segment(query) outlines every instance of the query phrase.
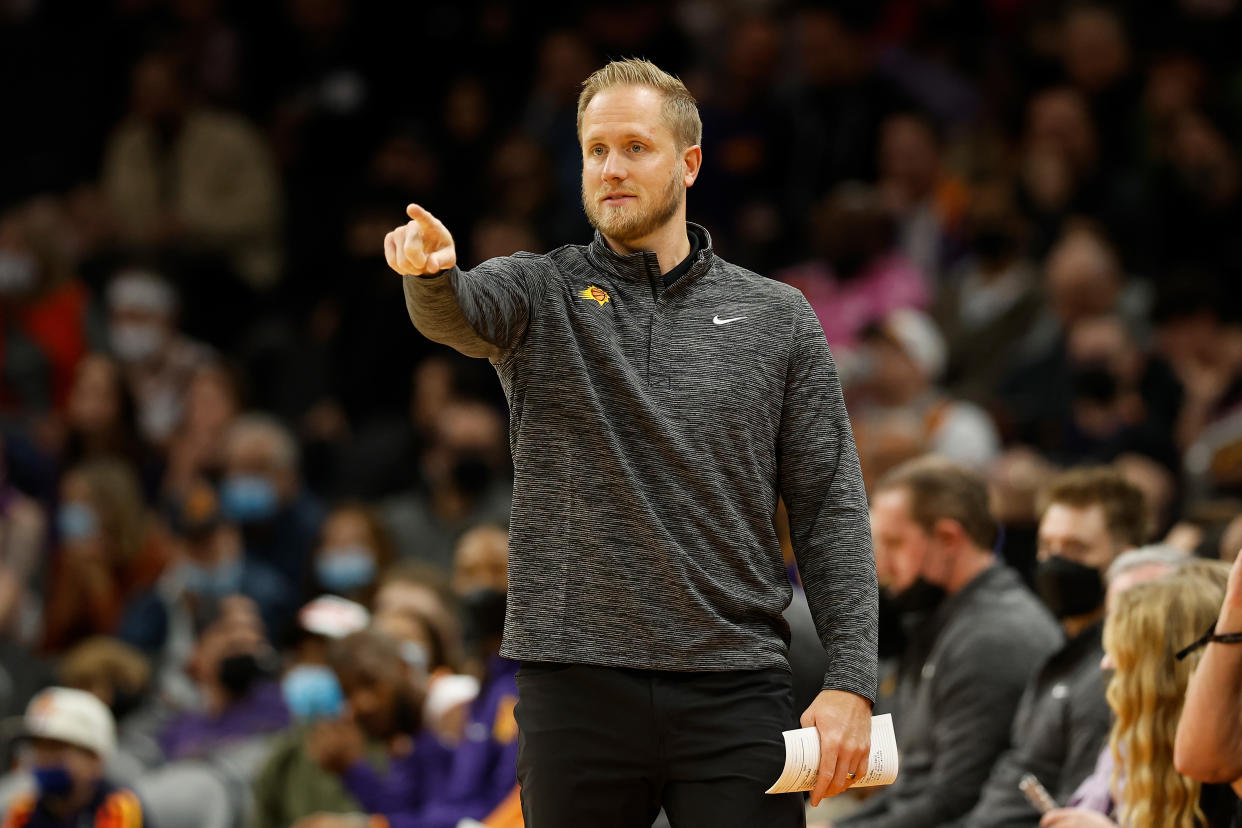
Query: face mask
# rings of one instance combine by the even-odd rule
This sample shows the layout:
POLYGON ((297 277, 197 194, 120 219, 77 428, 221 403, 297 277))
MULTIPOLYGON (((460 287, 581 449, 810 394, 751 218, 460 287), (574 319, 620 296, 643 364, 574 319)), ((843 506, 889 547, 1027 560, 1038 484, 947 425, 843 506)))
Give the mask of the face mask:
POLYGON ((125 362, 141 362, 156 354, 164 344, 165 338, 163 330, 157 325, 146 323, 125 323, 112 326, 110 333, 110 341, 114 352, 119 359, 125 362))
POLYGON ((1087 614, 1097 609, 1104 603, 1105 590, 1101 576, 1098 570, 1059 556, 1055 555, 1038 564, 1035 573, 1035 581, 1040 597, 1056 618, 1061 619, 1087 614))
POLYGON ((365 547, 354 546, 325 550, 316 560, 316 575, 321 586, 330 591, 341 593, 349 592, 371 584, 374 580, 376 572, 376 562, 372 554, 365 547))
POLYGON ((1008 232, 1000 227, 993 227, 981 226, 974 235, 971 241, 971 248, 978 257, 986 262, 994 262, 1001 261, 1010 256, 1014 248, 1014 243, 1008 232))
POLYGON ((221 508, 227 517, 242 524, 264 522, 275 515, 279 507, 279 502, 275 487, 267 478, 256 475, 238 475, 226 480, 221 488, 221 508))
POLYGON ((340 715, 344 706, 344 695, 334 671, 324 665, 304 664, 292 668, 283 678, 281 684, 282 695, 291 715, 296 719, 305 720, 317 718, 334 718, 340 715))
POLYGON ((78 541, 87 540, 95 537, 99 534, 98 520, 93 510, 84 504, 76 502, 62 504, 57 515, 57 527, 63 541, 78 541))
POLYGON ((70 794, 73 786, 73 781, 67 769, 61 766, 35 767, 32 772, 36 784, 41 795, 55 797, 62 797, 70 794))
POLYGON ((29 292, 36 285, 38 278, 38 267, 34 258, 27 254, 6 250, 0 252, 0 295, 7 296, 22 294, 29 292))
POLYGON ((182 564, 183 581, 187 590, 195 595, 219 598, 240 592, 243 575, 243 565, 240 559, 234 559, 209 568, 190 562, 182 564))
POLYGON ((944 588, 929 582, 922 575, 915 582, 904 590, 892 596, 890 606, 897 612, 902 614, 931 612, 942 603, 946 596, 944 588))
POLYGON ((451 470, 452 478, 455 486, 459 491, 468 496, 477 496, 486 492, 491 483, 492 473, 490 465, 480 457, 468 455, 460 458, 454 463, 451 470))
POLYGON ((255 682, 266 674, 257 657, 252 654, 240 654, 226 657, 220 662, 218 676, 221 683, 234 699, 238 699, 246 695, 255 682))

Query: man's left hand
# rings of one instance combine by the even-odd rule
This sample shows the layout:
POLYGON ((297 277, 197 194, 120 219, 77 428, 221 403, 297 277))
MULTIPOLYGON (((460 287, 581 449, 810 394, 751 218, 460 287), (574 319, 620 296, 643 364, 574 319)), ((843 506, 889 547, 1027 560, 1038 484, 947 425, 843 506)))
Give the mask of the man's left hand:
POLYGON ((820 760, 818 776, 811 794, 811 803, 814 807, 824 798, 834 796, 849 788, 858 777, 866 773, 869 761, 871 725, 871 702, 854 693, 837 690, 823 690, 802 715, 800 721, 802 727, 816 727, 820 738, 820 760))

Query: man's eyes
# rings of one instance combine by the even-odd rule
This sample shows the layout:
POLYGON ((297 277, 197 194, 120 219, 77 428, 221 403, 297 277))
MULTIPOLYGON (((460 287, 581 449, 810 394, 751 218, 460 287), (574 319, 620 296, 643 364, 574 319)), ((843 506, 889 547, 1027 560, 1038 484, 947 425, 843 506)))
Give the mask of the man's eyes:
MULTIPOLYGON (((598 146, 591 148, 590 153, 594 156, 598 157, 603 155, 605 150, 602 146, 598 146)), ((645 146, 638 143, 634 143, 629 146, 628 149, 633 152, 640 152, 645 151, 645 146)))

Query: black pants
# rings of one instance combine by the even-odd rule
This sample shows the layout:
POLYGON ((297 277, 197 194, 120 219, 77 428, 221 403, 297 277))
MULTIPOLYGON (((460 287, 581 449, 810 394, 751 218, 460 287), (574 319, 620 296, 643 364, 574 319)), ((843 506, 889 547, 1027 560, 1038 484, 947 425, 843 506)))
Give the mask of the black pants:
POLYGON ((662 805, 673 828, 797 828, 805 825, 802 794, 764 795, 764 791, 777 779, 784 764, 783 731, 798 726, 792 706, 790 674, 780 669, 710 673, 683 673, 562 664, 525 663, 517 675, 519 698, 515 713, 519 727, 518 773, 526 828, 649 828, 662 805))

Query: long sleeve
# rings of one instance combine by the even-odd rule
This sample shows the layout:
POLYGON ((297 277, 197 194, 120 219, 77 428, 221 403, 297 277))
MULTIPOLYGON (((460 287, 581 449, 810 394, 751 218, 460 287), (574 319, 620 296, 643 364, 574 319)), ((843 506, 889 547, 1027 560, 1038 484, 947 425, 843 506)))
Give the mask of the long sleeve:
POLYGON ((425 781, 421 763, 416 761, 391 762, 387 775, 382 776, 364 759, 356 762, 341 776, 342 781, 347 791, 371 814, 382 814, 391 820, 395 816, 416 811, 423 803, 425 796, 425 781))
POLYGON ((1015 646, 1011 630, 979 630, 976 635, 965 636, 938 661, 936 683, 930 713, 932 764, 913 795, 892 799, 885 797, 876 801, 885 807, 844 820, 841 824, 850 828, 931 828, 951 822, 969 811, 977 800, 995 762, 1008 741, 1010 725, 1024 686, 1024 662, 1038 663, 1042 653, 1024 653, 1021 646, 1015 646))
POLYGON ((490 259, 466 273, 455 267, 430 277, 404 276, 403 281, 407 310, 414 325, 428 339, 452 347, 465 355, 496 360, 519 344, 526 332, 533 309, 537 307, 546 277, 543 257, 519 252, 513 256, 490 259))
POLYGON ((779 487, 788 511, 792 544, 816 629, 830 661, 822 687, 850 691, 874 701, 877 690, 878 591, 867 504, 858 458, 840 384, 825 336, 809 303, 801 297, 794 321, 794 345, 788 370, 778 444, 779 487))

